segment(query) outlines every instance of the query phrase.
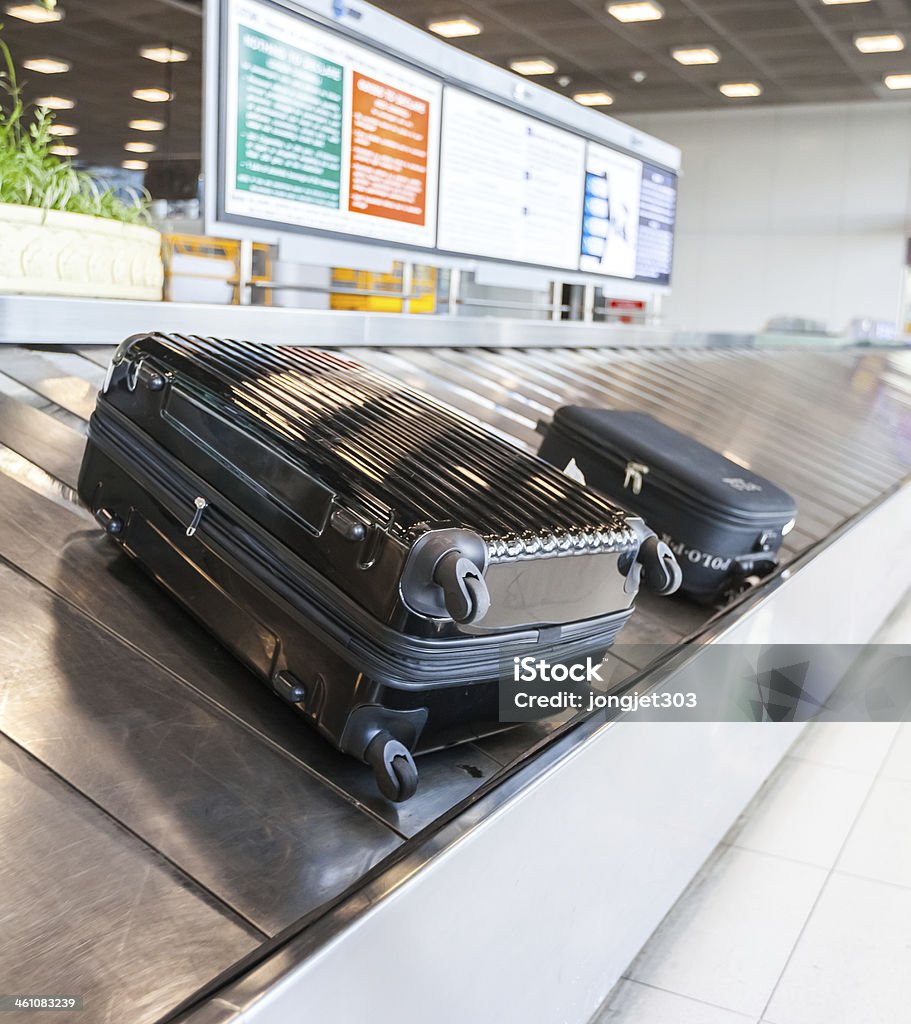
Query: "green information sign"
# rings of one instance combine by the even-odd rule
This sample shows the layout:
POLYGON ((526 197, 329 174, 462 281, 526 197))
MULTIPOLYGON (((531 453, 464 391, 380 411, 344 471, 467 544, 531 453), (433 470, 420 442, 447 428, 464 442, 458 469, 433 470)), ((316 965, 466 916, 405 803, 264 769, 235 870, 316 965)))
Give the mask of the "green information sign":
POLYGON ((240 27, 239 46, 238 117, 236 187, 252 193, 337 209, 340 205, 343 90, 343 67, 248 28, 240 27))

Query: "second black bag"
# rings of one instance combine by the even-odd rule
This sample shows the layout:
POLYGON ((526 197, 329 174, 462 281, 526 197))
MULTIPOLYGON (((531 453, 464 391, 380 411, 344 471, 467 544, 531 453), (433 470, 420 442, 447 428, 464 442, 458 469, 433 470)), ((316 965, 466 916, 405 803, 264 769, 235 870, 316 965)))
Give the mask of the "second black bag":
POLYGON ((683 572, 682 591, 703 602, 715 602, 740 588, 747 577, 765 575, 775 567, 783 537, 793 526, 798 512, 793 498, 773 483, 643 412, 567 406, 557 409, 538 454, 552 464, 582 478, 585 482, 644 518, 676 554, 683 572))

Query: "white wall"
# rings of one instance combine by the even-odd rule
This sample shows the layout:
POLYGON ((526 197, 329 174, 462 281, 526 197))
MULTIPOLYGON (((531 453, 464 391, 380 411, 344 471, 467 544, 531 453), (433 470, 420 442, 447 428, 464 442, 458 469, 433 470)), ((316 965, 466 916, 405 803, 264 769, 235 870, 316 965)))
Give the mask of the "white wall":
POLYGON ((683 154, 672 296, 664 302, 665 321, 669 326, 703 330, 757 331, 769 317, 782 314, 811 317, 840 332, 852 317, 867 316, 892 320, 899 318, 911 183, 911 105, 902 101, 632 115, 629 120, 639 128, 681 147, 683 154))

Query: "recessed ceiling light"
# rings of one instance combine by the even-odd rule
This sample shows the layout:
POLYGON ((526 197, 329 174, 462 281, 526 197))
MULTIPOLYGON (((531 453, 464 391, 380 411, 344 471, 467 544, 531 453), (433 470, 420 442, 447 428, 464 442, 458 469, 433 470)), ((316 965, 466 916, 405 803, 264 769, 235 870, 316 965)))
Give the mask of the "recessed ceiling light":
POLYGON ((160 63, 174 63, 187 61, 190 55, 188 51, 177 48, 165 46, 151 46, 141 48, 139 52, 142 57, 160 63))
POLYGON ((35 106, 42 107, 52 110, 63 110, 72 109, 75 105, 75 101, 68 98, 57 96, 47 96, 36 99, 35 106))
POLYGON ((613 104, 614 100, 612 95, 603 91, 597 91, 598 92, 578 93, 573 95, 573 99, 578 103, 585 106, 607 106, 613 104))
POLYGON ((150 153, 156 151, 156 145, 148 142, 140 141, 129 141, 124 144, 124 149, 129 152, 138 153, 150 153))
POLYGON ((427 23, 427 29, 445 38, 458 38, 479 35, 483 29, 482 25, 473 19, 466 17, 460 17, 447 20, 435 20, 427 23))
POLYGON ((156 120, 142 119, 137 119, 129 121, 129 127, 134 130, 146 132, 162 131, 166 126, 164 122, 156 120))
POLYGON ((146 161, 129 159, 123 161, 121 166, 125 169, 132 170, 144 170, 148 169, 148 164, 146 161))
POLYGON ((717 64, 720 60, 720 53, 713 47, 707 46, 687 48, 676 48, 671 51, 672 57, 679 63, 688 66, 717 64))
POLYGON ((742 98, 755 97, 761 95, 762 91, 761 85, 756 82, 742 82, 738 83, 723 83, 719 85, 719 89, 722 94, 731 98, 742 98))
POLYGON ((31 71, 43 74, 56 74, 68 72, 71 68, 71 64, 67 61, 49 57, 43 57, 39 58, 31 58, 23 61, 23 67, 31 71))
POLYGON ((78 147, 72 145, 60 144, 51 146, 48 150, 54 155, 66 157, 72 157, 78 155, 79 151, 78 147))
POLYGON ((660 4, 651 0, 647 2, 635 2, 607 3, 606 8, 607 12, 616 19, 625 23, 629 23, 660 20, 664 15, 664 11, 660 4))
POLYGON ((557 66, 551 61, 545 58, 538 57, 536 58, 526 58, 514 60, 510 64, 510 69, 519 74, 530 76, 548 75, 556 72, 557 66))
POLYGON ((144 88, 131 91, 133 98, 146 102, 166 102, 172 99, 172 95, 169 91, 158 88, 144 88))
POLYGON ((12 17, 35 24, 57 22, 63 20, 64 14, 62 9, 54 7, 49 8, 36 0, 30 3, 8 4, 5 8, 5 13, 12 17))
POLYGON ((69 137, 78 134, 79 129, 75 126, 58 123, 52 123, 49 128, 50 134, 56 137, 69 137))
POLYGON ((911 74, 906 73, 900 74, 890 74, 885 76, 883 81, 887 88, 894 90, 898 90, 911 89, 911 74))
POLYGON ((839 5, 844 4, 865 3, 870 1, 868 0, 821 0, 821 3, 825 5, 839 5))
POLYGON ((854 43, 857 49, 862 53, 868 54, 872 53, 901 52, 905 47, 905 41, 903 35, 896 33, 889 34, 870 35, 864 34, 855 36, 854 43))

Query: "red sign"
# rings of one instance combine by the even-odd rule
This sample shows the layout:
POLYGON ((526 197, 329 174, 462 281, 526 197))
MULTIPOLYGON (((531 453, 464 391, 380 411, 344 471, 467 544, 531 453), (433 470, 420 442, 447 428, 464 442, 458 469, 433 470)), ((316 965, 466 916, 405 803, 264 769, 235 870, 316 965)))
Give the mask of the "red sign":
POLYGON ((425 224, 429 106, 428 102, 354 71, 353 77, 351 161, 349 183, 349 211, 420 225, 425 224))
POLYGON ((622 323, 635 323, 637 319, 642 318, 646 308, 645 302, 640 300, 620 299, 610 299, 608 302, 608 307, 613 314, 612 318, 622 323))

